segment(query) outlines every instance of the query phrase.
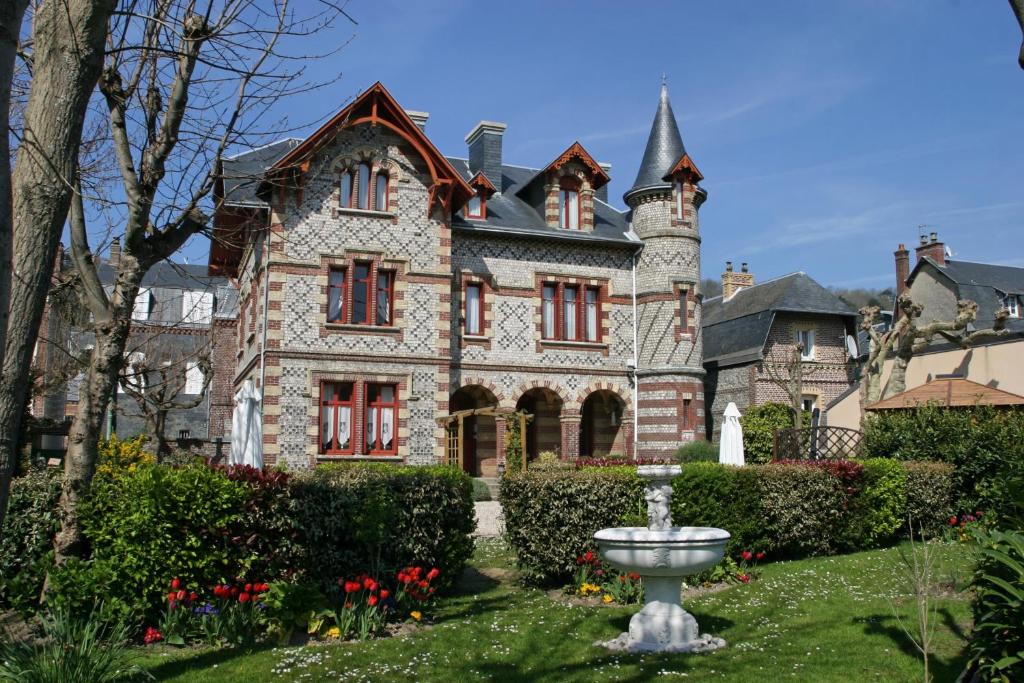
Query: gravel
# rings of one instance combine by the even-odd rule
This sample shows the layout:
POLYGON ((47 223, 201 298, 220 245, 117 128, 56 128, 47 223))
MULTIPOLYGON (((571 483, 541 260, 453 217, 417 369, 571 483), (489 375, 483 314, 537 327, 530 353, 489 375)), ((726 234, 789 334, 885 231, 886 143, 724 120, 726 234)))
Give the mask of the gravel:
POLYGON ((504 519, 500 502, 496 501, 475 502, 476 531, 473 534, 478 537, 496 537, 501 535, 504 531, 504 519))

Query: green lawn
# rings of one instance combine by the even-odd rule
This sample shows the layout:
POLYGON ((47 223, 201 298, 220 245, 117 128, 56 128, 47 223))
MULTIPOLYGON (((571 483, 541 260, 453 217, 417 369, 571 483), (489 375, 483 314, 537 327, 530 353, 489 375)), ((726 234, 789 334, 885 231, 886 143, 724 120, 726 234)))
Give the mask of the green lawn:
MULTIPOLYGON (((610 639, 625 629, 635 608, 572 607, 551 601, 543 591, 519 587, 511 577, 511 559, 501 542, 482 541, 461 584, 461 593, 444 599, 435 611, 435 624, 408 637, 300 648, 267 648, 248 653, 230 649, 147 654, 145 664, 159 680, 219 682, 340 680, 351 681, 567 681, 640 681, 689 678, 764 681, 781 677, 802 681, 921 681, 923 665, 891 613, 893 601, 903 602, 908 592, 897 547, 848 555, 765 565, 761 580, 683 603, 704 630, 726 638, 729 647, 713 653, 698 655, 616 655, 594 646, 594 641, 610 639)), ((953 681, 962 667, 961 651, 969 624, 969 606, 965 597, 947 592, 938 601, 940 622, 933 666, 936 681, 953 681)), ((957 547, 942 547, 944 573, 965 573, 965 557, 957 547)), ((901 608, 909 618, 909 604, 901 608)))

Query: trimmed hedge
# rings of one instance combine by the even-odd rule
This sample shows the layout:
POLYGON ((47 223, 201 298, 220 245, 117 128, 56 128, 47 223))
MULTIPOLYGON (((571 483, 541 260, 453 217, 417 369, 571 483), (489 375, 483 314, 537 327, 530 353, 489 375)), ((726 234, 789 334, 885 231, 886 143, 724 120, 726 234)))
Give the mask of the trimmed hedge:
POLYGON ((31 467, 24 476, 12 478, 8 506, 3 530, 0 534, 0 606, 12 608, 24 613, 33 613, 37 610, 39 598, 46 574, 52 564, 52 540, 59 527, 57 507, 61 491, 61 470, 31 467))
MULTIPOLYGON (((474 520, 470 478, 450 467, 405 467, 376 464, 350 464, 324 467, 294 475, 245 467, 213 468, 203 465, 169 466, 137 461, 128 467, 98 474, 80 515, 93 553, 88 561, 73 561, 51 573, 54 605, 89 612, 97 596, 113 615, 153 618, 163 609, 168 580, 179 577, 186 585, 200 586, 237 581, 264 582, 288 578, 310 578, 326 590, 335 589, 338 577, 366 572, 383 572, 414 564, 440 568, 439 587, 452 583, 473 551, 474 520)), ((0 595, 4 606, 18 605, 19 596, 37 597, 43 576, 52 567, 49 552, 56 525, 55 506, 60 474, 43 472, 49 479, 19 478, 4 531, 19 529, 19 540, 6 533, 0 551, 0 595)))
MULTIPOLYGON (((953 506, 952 467, 936 463, 902 463, 881 459, 863 462, 779 463, 736 468, 712 463, 683 464, 682 474, 673 480, 672 521, 679 526, 712 526, 726 529, 732 535, 727 552, 732 556, 745 549, 766 551, 774 558, 828 554, 844 550, 876 547, 905 532, 908 512, 931 532, 939 531, 953 506)), ((576 569, 575 559, 583 550, 594 549, 593 534, 601 528, 624 525, 622 521, 645 509, 642 496, 643 484, 632 466, 591 467, 559 472, 533 470, 503 477, 501 492, 507 536, 526 579, 537 584, 566 581, 576 569)))

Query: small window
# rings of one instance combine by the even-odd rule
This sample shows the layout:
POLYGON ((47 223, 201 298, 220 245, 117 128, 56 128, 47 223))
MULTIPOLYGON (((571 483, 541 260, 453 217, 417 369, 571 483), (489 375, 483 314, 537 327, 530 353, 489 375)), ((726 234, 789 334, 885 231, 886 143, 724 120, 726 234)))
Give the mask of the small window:
POLYGON ((367 262, 356 262, 354 269, 352 287, 353 291, 352 304, 352 324, 370 324, 371 320, 370 294, 371 288, 371 264, 367 262))
POLYGON ((397 452, 396 424, 397 410, 397 389, 394 385, 366 384, 366 417, 365 421, 366 439, 366 453, 371 455, 378 454, 393 454, 397 452))
POLYGON ((559 226, 564 229, 569 229, 578 230, 580 227, 580 202, 577 182, 567 179, 562 180, 559 196, 559 226))
POLYGON ((680 221, 682 221, 684 216, 683 187, 683 183, 680 181, 676 181, 675 185, 676 213, 676 218, 680 221))
POLYGON ((354 392, 352 382, 343 383, 324 383, 321 388, 320 437, 320 452, 324 454, 354 454, 354 445, 352 435, 352 424, 354 412, 354 392))
POLYGON ((682 414, 681 416, 682 420, 682 430, 691 430, 691 399, 683 398, 682 414))
POLYGON ((340 185, 340 199, 339 203, 342 208, 352 208, 354 195, 353 192, 353 175, 350 170, 346 170, 341 174, 340 185))
POLYGON ((563 315, 563 339, 572 341, 578 340, 579 336, 577 323, 579 318, 579 311, 578 288, 574 286, 565 286, 563 294, 563 304, 564 308, 563 315))
POLYGON ((814 410, 816 406, 817 401, 817 397, 814 395, 808 395, 806 394, 801 396, 801 404, 802 410, 806 412, 810 412, 814 410))
POLYGON ((149 288, 140 288, 135 299, 133 308, 132 319, 138 321, 148 321, 152 310, 153 297, 149 288))
POLYGON ((1020 298, 1016 295, 1008 295, 1003 297, 1001 302, 1003 307, 1008 311, 1010 318, 1020 318, 1020 298))
POLYGON ((186 363, 184 395, 197 395, 203 392, 204 381, 205 377, 203 372, 198 363, 199 362, 191 361, 186 363))
POLYGON ((801 360, 808 361, 813 361, 815 356, 814 341, 814 334, 813 330, 799 330, 797 333, 797 342, 800 346, 801 352, 801 360))
POLYGON ((600 300, 598 288, 592 287, 588 287, 585 294, 586 298, 585 303, 585 325, 586 341, 591 342, 597 342, 600 338, 600 300))
POLYGON ((466 285, 465 310, 464 315, 466 335, 482 335, 482 330, 483 306, 482 285, 478 283, 470 283, 466 285))
POLYGON ((481 219, 485 219, 485 202, 482 196, 478 193, 469 199, 466 208, 465 214, 466 218, 481 219))
POLYGON ((394 273, 390 271, 379 270, 377 275, 375 320, 377 326, 387 326, 392 324, 393 296, 393 289, 394 273))
POLYGON ((374 208, 378 211, 384 212, 389 210, 389 177, 387 173, 383 172, 378 172, 376 176, 375 185, 375 199, 374 208))
POLYGON ((681 289, 679 293, 679 305, 680 331, 683 333, 687 333, 689 320, 688 301, 688 289, 681 289))
POLYGON ((554 284, 544 284, 542 292, 542 337, 546 339, 555 339, 557 335, 556 322, 556 302, 557 286, 554 284))
POLYGON ((327 322, 340 323, 345 321, 345 309, 346 293, 345 280, 346 270, 343 268, 333 268, 329 271, 328 280, 328 301, 327 322))
POLYGON ((212 292, 208 292, 185 290, 182 297, 182 322, 189 324, 208 324, 212 321, 213 305, 213 296, 212 292))
POLYGON ((357 174, 357 208, 362 209, 369 209, 370 185, 370 167, 368 163, 363 163, 358 166, 357 174))

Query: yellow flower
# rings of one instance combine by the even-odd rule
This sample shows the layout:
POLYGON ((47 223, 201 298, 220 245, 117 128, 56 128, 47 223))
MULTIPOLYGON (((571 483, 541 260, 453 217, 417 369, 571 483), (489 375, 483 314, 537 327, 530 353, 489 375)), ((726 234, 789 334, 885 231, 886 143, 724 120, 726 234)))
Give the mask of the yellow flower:
POLYGON ((341 634, 340 628, 336 626, 326 630, 325 637, 329 638, 334 639, 340 638, 341 634))
POLYGON ((608 604, 612 602, 613 602, 613 598, 609 593, 608 595, 607 593, 603 595, 602 600, 604 604, 608 604))
POLYGON ((419 611, 413 611, 409 614, 411 618, 418 622, 422 619, 422 613, 419 611))

